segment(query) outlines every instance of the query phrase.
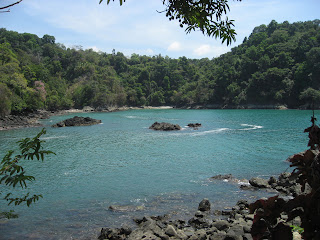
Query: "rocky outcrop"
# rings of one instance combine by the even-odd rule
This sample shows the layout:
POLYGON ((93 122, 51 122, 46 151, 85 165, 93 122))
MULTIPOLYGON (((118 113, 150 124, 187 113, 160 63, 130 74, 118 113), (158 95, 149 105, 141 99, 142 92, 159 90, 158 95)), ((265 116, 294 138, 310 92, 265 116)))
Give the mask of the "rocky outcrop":
POLYGON ((249 180, 243 179, 240 180, 229 174, 212 176, 209 180, 218 180, 227 182, 240 184, 240 188, 243 190, 257 190, 262 189, 271 192, 278 192, 284 195, 289 195, 294 197, 301 194, 306 194, 310 192, 310 186, 306 185, 306 188, 302 192, 302 187, 300 183, 297 182, 298 176, 294 174, 287 172, 279 174, 278 178, 272 176, 268 179, 258 178, 260 177, 254 177, 249 180))
POLYGON ((307 183, 305 190, 304 188, 304 191, 302 191, 302 187, 300 183, 296 182, 298 177, 299 176, 286 172, 280 174, 278 178, 272 176, 268 180, 266 179, 259 178, 255 177, 250 179, 249 181, 250 185, 241 185, 240 188, 244 190, 251 190, 264 189, 270 191, 275 191, 285 195, 289 195, 294 197, 301 194, 305 194, 310 193, 311 189, 307 183))
POLYGON ((0 117, 0 130, 7 130, 19 128, 30 127, 37 127, 42 125, 37 121, 40 119, 44 119, 49 118, 52 114, 51 112, 43 111, 38 110, 40 111, 34 110, 36 111, 25 111, 16 115, 10 115, 2 117, 0 117))
POLYGON ((172 124, 163 122, 159 123, 160 122, 156 122, 152 124, 149 128, 150 129, 157 130, 166 131, 181 130, 181 127, 177 124, 172 124))
POLYGON ((97 124, 101 123, 101 120, 91 119, 93 118, 87 117, 81 117, 75 116, 75 117, 67 119, 63 121, 57 123, 51 126, 54 127, 62 127, 79 126, 88 126, 97 124))

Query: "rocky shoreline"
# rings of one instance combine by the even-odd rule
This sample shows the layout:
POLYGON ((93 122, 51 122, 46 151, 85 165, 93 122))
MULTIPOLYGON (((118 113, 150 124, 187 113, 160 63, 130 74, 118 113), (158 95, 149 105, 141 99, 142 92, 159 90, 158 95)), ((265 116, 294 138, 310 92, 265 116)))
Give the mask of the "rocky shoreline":
MULTIPOLYGON (((159 216, 147 216, 133 220, 136 224, 136 228, 132 228, 124 226, 120 228, 102 228, 98 239, 118 240, 122 240, 126 239, 131 240, 151 239, 158 240, 169 240, 173 239, 190 240, 248 240, 254 239, 256 229, 252 228, 256 212, 250 211, 250 203, 246 200, 239 200, 235 206, 230 209, 226 209, 222 210, 212 209, 209 199, 203 199, 199 204, 198 208, 193 217, 187 221, 183 220, 171 220, 169 215, 159 216)), ((268 190, 272 189, 283 201, 287 201, 297 195, 308 193, 308 189, 301 191, 301 186, 297 181, 297 177, 286 172, 279 175, 279 178, 271 177, 269 179, 255 178, 248 180, 241 180, 241 182, 248 182, 248 184, 241 185, 240 188, 250 191, 255 190, 268 190)), ((299 227, 301 224, 300 216, 288 221, 288 215, 282 214, 278 221, 287 226, 295 226, 299 227)), ((294 232, 279 231, 280 239, 301 239, 300 233, 294 232)), ((216 181, 221 181, 240 182, 230 174, 227 175, 220 175, 214 176, 209 180, 216 181)), ((266 199, 260 199, 262 202, 266 199)))
POLYGON ((170 109, 174 107, 168 106, 155 107, 149 106, 145 106, 143 107, 111 107, 103 109, 96 109, 89 107, 85 107, 82 109, 74 109, 54 111, 39 110, 24 112, 18 115, 11 115, 0 117, 0 130, 9 130, 30 127, 41 127, 40 119, 47 119, 51 117, 51 116, 77 113, 100 112, 112 112, 132 110, 145 109, 170 109))

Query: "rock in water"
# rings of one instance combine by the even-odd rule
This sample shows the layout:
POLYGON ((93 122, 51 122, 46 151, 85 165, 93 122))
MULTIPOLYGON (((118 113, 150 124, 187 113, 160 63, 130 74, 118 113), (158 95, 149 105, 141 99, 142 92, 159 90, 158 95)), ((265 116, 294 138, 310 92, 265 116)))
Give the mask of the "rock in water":
POLYGON ((177 130, 181 130, 181 127, 177 124, 173 124, 162 122, 160 123, 156 122, 150 126, 149 129, 157 130, 168 131, 177 130))
POLYGON ((203 212, 206 211, 210 211, 211 207, 211 205, 208 199, 206 198, 205 198, 199 203, 198 210, 203 212))
POLYGON ((268 181, 264 179, 256 177, 252 178, 249 181, 249 182, 253 187, 262 188, 268 188, 271 186, 268 183, 268 181))
POLYGON ((190 123, 186 126, 193 128, 197 128, 202 126, 202 124, 200 123, 190 123))
POLYGON ((51 126, 54 127, 61 127, 78 126, 88 126, 97 124, 101 123, 101 120, 91 119, 93 118, 87 117, 81 117, 75 116, 75 117, 67 119, 63 121, 57 123, 51 126))

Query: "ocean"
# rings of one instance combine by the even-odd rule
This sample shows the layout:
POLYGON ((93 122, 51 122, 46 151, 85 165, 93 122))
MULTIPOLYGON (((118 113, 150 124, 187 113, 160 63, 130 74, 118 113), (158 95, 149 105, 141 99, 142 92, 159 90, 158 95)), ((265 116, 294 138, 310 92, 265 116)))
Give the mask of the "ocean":
MULTIPOLYGON (((1 211, 13 209, 20 215, 18 219, 0 220, 0 239, 96 239, 102 227, 134 226, 133 218, 149 215, 159 215, 168 214, 173 218, 189 219, 195 212, 200 201, 204 198, 209 198, 213 208, 218 210, 234 206, 239 199, 246 199, 252 201, 271 194, 263 191, 246 191, 239 188, 240 184, 247 184, 247 180, 253 177, 269 178, 285 171, 293 171, 286 160, 289 156, 307 149, 308 135, 302 131, 311 125, 310 120, 312 112, 305 110, 200 110, 155 109, 151 110, 135 110, 107 113, 80 113, 53 117, 41 121, 48 133, 41 138, 46 141, 43 147, 56 153, 45 158, 45 162, 26 161, 24 165, 28 174, 35 176, 36 180, 28 185, 28 192, 44 195, 42 199, 30 206, 6 206, 6 202, 1 199, 1 211), (75 116, 87 116, 102 120, 102 124, 90 126, 58 128, 50 128, 53 123, 75 116), (165 132, 148 129, 155 121, 179 124, 183 130, 165 132), (232 174, 236 180, 230 182, 209 179, 217 174, 232 174), (110 205, 126 206, 128 211, 117 212, 109 209, 110 205), (188 128, 187 123, 201 123, 202 127, 196 129, 188 128)), ((0 154, 1 159, 9 149, 17 150, 16 142, 22 138, 35 136, 42 128, 26 128, 0 132, 0 154)), ((16 188, 14 192, 18 195, 23 190, 16 188)), ((1 191, 6 191, 7 187, 1 186, 1 191)))

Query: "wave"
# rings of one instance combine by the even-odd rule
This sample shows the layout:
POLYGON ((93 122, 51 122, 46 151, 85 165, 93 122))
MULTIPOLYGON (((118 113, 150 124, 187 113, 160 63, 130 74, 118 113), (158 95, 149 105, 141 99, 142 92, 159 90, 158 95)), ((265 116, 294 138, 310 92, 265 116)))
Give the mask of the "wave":
POLYGON ((147 120, 149 119, 144 117, 138 116, 128 115, 123 117, 126 117, 124 118, 133 119, 147 120))
POLYGON ((182 128, 179 132, 166 133, 161 135, 162 136, 201 136, 211 134, 216 134, 225 131, 231 130, 232 129, 226 128, 221 128, 205 131, 202 132, 198 131, 186 132, 190 129, 186 128, 182 128))
POLYGON ((135 203, 144 203, 148 202, 147 198, 142 198, 144 199, 138 198, 134 199, 131 199, 130 202, 135 203))
POLYGON ((210 134, 218 133, 230 130, 232 129, 226 128, 217 128, 219 129, 207 130, 209 131, 198 132, 190 133, 191 136, 198 136, 210 134))
POLYGON ((58 139, 63 138, 67 138, 68 136, 63 135, 61 136, 57 136, 43 137, 39 138, 42 140, 58 139))
POLYGON ((246 127, 248 128, 239 129, 239 130, 248 131, 246 130, 251 130, 260 129, 264 127, 262 126, 257 125, 245 124, 241 124, 241 126, 246 127))

